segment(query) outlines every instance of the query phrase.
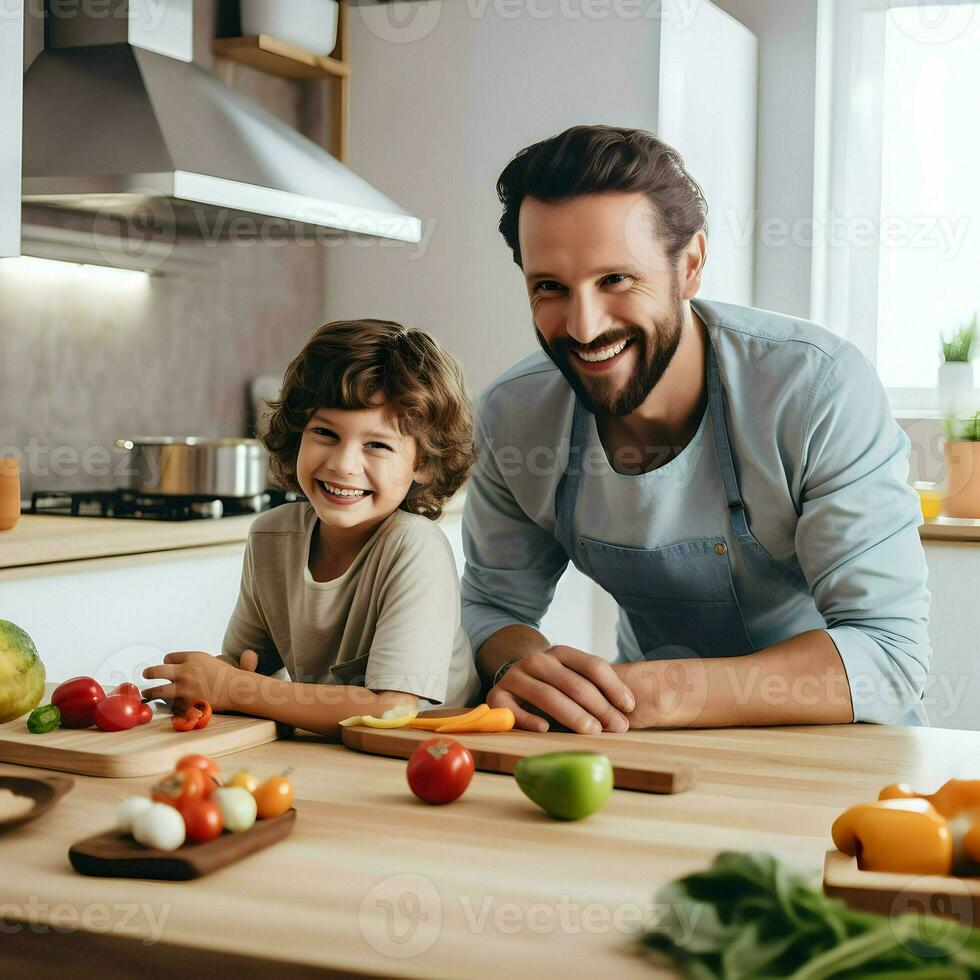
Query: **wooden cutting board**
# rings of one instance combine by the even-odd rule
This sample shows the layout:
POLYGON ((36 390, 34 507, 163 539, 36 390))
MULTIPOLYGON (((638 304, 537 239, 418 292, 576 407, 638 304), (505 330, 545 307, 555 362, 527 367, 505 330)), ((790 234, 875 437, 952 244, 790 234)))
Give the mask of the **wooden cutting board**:
POLYGON ((826 852, 822 885, 826 894, 843 900, 850 908, 888 915, 899 915, 912 912, 924 913, 952 918, 961 923, 973 926, 980 922, 980 878, 948 876, 921 876, 860 870, 856 859, 835 849, 826 852))
POLYGON ((223 833, 213 841, 202 843, 188 843, 174 851, 162 851, 146 847, 135 841, 130 835, 114 829, 76 843, 69 850, 69 858, 73 868, 81 874, 102 877, 142 878, 160 880, 186 880, 203 876, 281 840, 290 834, 296 821, 296 809, 292 808, 280 816, 257 821, 247 831, 223 833))
MULTIPOLYGON (((0 761, 87 775, 106 777, 129 777, 161 774, 172 770, 177 760, 185 754, 198 753, 215 757, 251 748, 275 740, 278 732, 274 721, 231 715, 214 715, 206 728, 184 733, 175 732, 171 726, 169 709, 158 703, 154 704, 155 718, 149 723, 122 732, 103 732, 95 728, 81 729, 60 729, 41 735, 30 733, 27 728, 27 715, 0 725, 0 761)), ((56 684, 48 684, 42 704, 48 702, 56 684)))
MULTIPOLYGON (((464 744, 471 751, 477 770, 500 773, 513 773, 518 761, 524 757, 558 751, 593 751, 606 755, 613 766, 615 788, 662 794, 678 793, 691 788, 696 783, 697 771, 694 765, 659 755, 657 748, 649 742, 640 743, 619 739, 612 733, 590 736, 556 732, 538 733, 515 730, 498 734, 452 734, 448 736, 464 744)), ((405 728, 384 730, 361 726, 342 727, 342 739, 345 745, 358 751, 408 759, 420 743, 434 736, 434 732, 405 728)), ((438 709, 432 716, 446 709, 438 709)))

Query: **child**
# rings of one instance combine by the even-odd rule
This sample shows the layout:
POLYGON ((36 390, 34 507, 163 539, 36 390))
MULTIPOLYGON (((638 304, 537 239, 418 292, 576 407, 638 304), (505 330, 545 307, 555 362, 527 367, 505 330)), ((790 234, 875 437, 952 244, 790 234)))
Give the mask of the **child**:
POLYGON ((474 463, 472 414, 459 365, 426 332, 381 319, 332 322, 316 330, 288 369, 264 439, 280 484, 305 495, 308 501, 277 506, 254 521, 245 551, 240 595, 218 658, 203 652, 174 652, 142 675, 172 682, 153 689, 154 695, 173 700, 177 712, 201 698, 217 710, 232 710, 337 737, 339 721, 351 715, 380 714, 398 704, 419 706, 419 700, 467 707, 481 689, 469 641, 461 626, 458 577, 450 544, 435 521, 474 463))

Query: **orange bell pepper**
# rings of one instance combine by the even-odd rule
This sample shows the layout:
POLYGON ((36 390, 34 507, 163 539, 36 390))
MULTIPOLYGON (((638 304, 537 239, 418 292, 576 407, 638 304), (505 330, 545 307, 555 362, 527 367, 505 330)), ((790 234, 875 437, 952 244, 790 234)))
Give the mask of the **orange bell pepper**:
POLYGON ((442 727, 451 723, 456 724, 465 723, 488 714, 491 710, 489 706, 484 703, 466 712, 456 715, 433 717, 415 717, 404 727, 435 731, 442 727))
POLYGON ((906 783, 892 784, 883 788, 879 795, 879 800, 907 798, 921 798, 929 801, 942 816, 950 820, 966 810, 980 807, 980 780, 970 780, 952 779, 943 784, 933 795, 916 793, 906 783))
POLYGON ((834 843, 840 851, 858 858, 858 865, 861 870, 927 875, 947 875, 951 873, 953 861, 953 838, 945 819, 927 800, 916 798, 896 798, 852 806, 835 820, 831 832, 834 843))
POLYGON ((492 709, 478 717, 469 721, 455 720, 436 729, 436 734, 473 733, 493 733, 506 732, 512 730, 515 724, 515 716, 509 708, 500 707, 492 709))

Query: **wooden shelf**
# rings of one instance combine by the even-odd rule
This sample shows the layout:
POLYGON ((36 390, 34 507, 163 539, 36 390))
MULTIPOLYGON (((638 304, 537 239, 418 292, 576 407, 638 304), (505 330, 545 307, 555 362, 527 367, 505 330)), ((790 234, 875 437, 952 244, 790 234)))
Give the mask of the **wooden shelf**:
POLYGON ((279 39, 266 35, 218 38, 212 42, 212 51, 219 56, 242 63, 266 73, 286 78, 303 80, 333 78, 349 78, 351 71, 350 64, 332 57, 318 55, 279 39))
POLYGON ((333 53, 336 57, 318 55, 275 37, 264 35, 216 38, 212 43, 212 50, 217 56, 247 65, 259 71, 293 80, 329 80, 333 82, 330 103, 332 122, 331 153, 343 163, 348 163, 349 147, 350 92, 351 65, 350 60, 350 24, 347 0, 341 0, 338 9, 337 42, 333 53))

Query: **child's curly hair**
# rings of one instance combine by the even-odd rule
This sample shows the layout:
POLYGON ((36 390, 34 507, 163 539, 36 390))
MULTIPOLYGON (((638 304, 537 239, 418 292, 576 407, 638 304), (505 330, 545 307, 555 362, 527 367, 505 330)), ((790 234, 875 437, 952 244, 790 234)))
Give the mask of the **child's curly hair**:
POLYGON ((271 403, 268 428, 261 440, 270 452, 272 471, 282 487, 302 494, 296 475, 296 463, 302 434, 313 414, 323 408, 356 410, 375 407, 379 394, 402 433, 416 438, 420 454, 415 467, 429 467, 430 481, 424 485, 414 484, 399 508, 437 521, 445 503, 464 483, 475 461, 472 409, 460 364, 425 331, 380 319, 336 320, 317 329, 287 369, 279 399, 271 403))

